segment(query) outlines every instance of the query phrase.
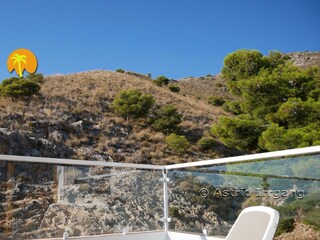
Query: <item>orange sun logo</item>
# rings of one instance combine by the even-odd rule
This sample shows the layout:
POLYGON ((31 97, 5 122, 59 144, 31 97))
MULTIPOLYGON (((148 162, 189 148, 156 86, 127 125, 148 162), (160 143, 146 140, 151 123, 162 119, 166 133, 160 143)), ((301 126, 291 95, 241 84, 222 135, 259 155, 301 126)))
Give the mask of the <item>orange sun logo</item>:
POLYGON ((20 48, 21 49, 14 50, 9 56, 7 60, 7 64, 8 70, 10 73, 14 70, 15 70, 19 77, 23 77, 23 73, 25 70, 30 73, 35 73, 37 69, 38 64, 36 56, 29 50, 28 49, 20 48))

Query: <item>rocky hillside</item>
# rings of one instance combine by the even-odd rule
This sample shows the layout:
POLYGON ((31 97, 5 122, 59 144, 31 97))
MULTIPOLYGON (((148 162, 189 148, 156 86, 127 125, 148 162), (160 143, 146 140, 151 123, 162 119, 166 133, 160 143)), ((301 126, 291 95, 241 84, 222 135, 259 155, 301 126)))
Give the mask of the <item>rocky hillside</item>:
MULTIPOLYGON (((121 162, 161 164, 174 163, 185 161, 195 161, 199 159, 221 157, 240 154, 240 152, 228 149, 218 142, 215 148, 210 151, 202 151, 195 143, 203 136, 210 135, 209 130, 221 115, 229 115, 220 107, 215 107, 207 103, 208 96, 220 96, 226 99, 230 99, 225 82, 220 75, 195 78, 186 78, 176 82, 180 87, 180 93, 171 92, 167 87, 160 87, 154 84, 148 76, 131 72, 91 71, 66 75, 46 76, 41 86, 41 95, 27 101, 20 100, 16 101, 6 98, 1 98, 0 105, 0 154, 8 154, 102 160, 112 159, 121 162), (150 119, 160 107, 171 103, 176 106, 183 117, 180 126, 181 134, 185 135, 191 146, 184 154, 175 154, 165 145, 165 135, 151 127, 150 119), (135 89, 155 96, 156 102, 148 118, 127 121, 114 113, 111 106, 113 99, 123 89, 135 89)), ((313 65, 320 66, 320 52, 298 52, 288 54, 296 65, 304 67, 313 65)))
POLYGON ((156 86, 147 76, 136 74, 121 73, 106 71, 93 71, 68 75, 46 76, 41 86, 41 95, 27 101, 20 100, 14 101, 3 97, 0 102, 0 154, 9 154, 35 156, 62 157, 82 159, 105 160, 112 158, 114 161, 123 162, 164 164, 185 161, 195 161, 200 158, 222 156, 227 156, 240 153, 230 150, 218 144, 216 150, 209 152, 201 152, 195 142, 208 133, 211 125, 216 122, 219 116, 228 114, 220 108, 208 105, 204 100, 194 98, 183 93, 174 93, 166 88, 156 86), (155 96, 156 102, 151 112, 150 117, 160 107, 169 104, 175 105, 183 117, 180 126, 182 132, 190 142, 192 146, 183 156, 172 153, 165 144, 165 136, 161 131, 156 131, 152 128, 148 118, 127 121, 113 113, 111 105, 114 98, 121 90, 133 88, 155 96))
POLYGON ((315 66, 320 67, 320 52, 312 52, 306 51, 304 52, 297 52, 289 53, 287 54, 293 62, 295 65, 306 68, 306 67, 310 67, 315 66))

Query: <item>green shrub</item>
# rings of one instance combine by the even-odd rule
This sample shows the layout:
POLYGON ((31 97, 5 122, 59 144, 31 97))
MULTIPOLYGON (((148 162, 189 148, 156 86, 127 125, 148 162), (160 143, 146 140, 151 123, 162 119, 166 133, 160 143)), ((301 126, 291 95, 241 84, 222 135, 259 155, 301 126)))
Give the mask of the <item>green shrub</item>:
POLYGON ((11 78, 6 79, 2 81, 1 86, 4 87, 13 83, 14 82, 18 81, 24 78, 15 77, 11 77, 11 78))
POLYGON ((177 207, 169 207, 169 216, 172 217, 178 218, 180 216, 179 212, 179 208, 177 207))
POLYGON ((186 138, 183 136, 177 135, 173 133, 166 137, 166 142, 169 148, 175 152, 176 153, 181 154, 187 151, 187 150, 190 146, 190 144, 186 138))
POLYGON ((163 76, 158 76, 154 81, 155 84, 159 86, 168 85, 169 81, 169 79, 167 77, 163 76))
POLYGON ((147 115, 150 109, 153 105, 155 101, 154 97, 152 95, 148 94, 144 94, 134 89, 130 89, 132 90, 124 90, 119 93, 118 94, 115 98, 113 102, 113 108, 115 113, 123 117, 127 118, 127 121, 130 117, 137 118, 142 117, 147 115))
POLYGON ((310 212, 315 209, 319 207, 320 197, 319 191, 315 191, 315 192, 310 193, 305 196, 301 199, 296 199, 287 204, 282 205, 284 206, 280 206, 275 210, 278 210, 281 216, 294 216, 299 214, 299 215, 310 212))
MULTIPOLYGON (((302 222, 312 227, 317 230, 320 230, 319 217, 320 219, 320 212, 319 207, 320 197, 319 190, 314 192, 310 193, 305 196, 301 199, 290 200, 290 202, 281 206, 276 207, 280 214, 280 222, 278 228, 279 233, 285 232, 292 231, 293 219, 298 217, 298 218, 302 219, 302 222)), ((315 168, 315 172, 317 172, 316 170, 315 168)))
POLYGON ((121 69, 117 69, 116 72, 121 73, 125 73, 125 70, 121 69))
POLYGON ((175 92, 180 92, 180 87, 177 85, 173 84, 169 84, 168 87, 170 91, 175 92))
POLYGON ((26 79, 32 81, 32 82, 40 84, 43 83, 44 77, 44 75, 40 73, 33 73, 35 74, 30 74, 26 76, 26 79))
POLYGON ((202 150, 206 151, 214 148, 216 144, 216 142, 214 138, 209 136, 210 137, 202 137, 197 143, 197 144, 202 150))
POLYGON ((152 126, 156 129, 164 132, 165 133, 171 133, 177 131, 178 129, 177 125, 181 123, 181 120, 182 116, 178 111, 176 107, 172 105, 166 105, 161 108, 156 114, 155 118, 153 120, 152 126))
POLYGON ((224 98, 220 96, 210 96, 208 99, 208 103, 214 106, 222 106, 225 102, 224 98))
POLYGON ((276 234, 277 236, 283 233, 289 232, 293 231, 294 227, 294 218, 292 217, 283 217, 285 218, 280 218, 280 219, 277 229, 276 234))
POLYGON ((23 78, 11 78, 3 81, 0 85, 0 92, 1 96, 6 97, 11 97, 12 99, 16 99, 25 97, 29 97, 39 93, 40 89, 40 86, 36 83, 32 81, 28 80, 26 80, 23 78))
POLYGON ((313 228, 318 231, 320 231, 320 209, 318 209, 320 208, 316 209, 308 213, 304 219, 303 218, 303 223, 304 223, 311 226, 313 228))

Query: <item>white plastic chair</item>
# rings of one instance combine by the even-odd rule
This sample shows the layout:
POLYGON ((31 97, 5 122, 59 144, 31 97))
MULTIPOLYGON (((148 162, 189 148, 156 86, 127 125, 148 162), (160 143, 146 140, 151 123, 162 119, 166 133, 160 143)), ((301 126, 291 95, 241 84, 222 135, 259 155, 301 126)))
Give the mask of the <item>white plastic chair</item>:
POLYGON ((225 240, 272 240, 274 236, 279 220, 279 212, 269 207, 261 206, 256 206, 254 207, 250 207, 246 208, 241 212, 236 221, 232 227, 225 240))

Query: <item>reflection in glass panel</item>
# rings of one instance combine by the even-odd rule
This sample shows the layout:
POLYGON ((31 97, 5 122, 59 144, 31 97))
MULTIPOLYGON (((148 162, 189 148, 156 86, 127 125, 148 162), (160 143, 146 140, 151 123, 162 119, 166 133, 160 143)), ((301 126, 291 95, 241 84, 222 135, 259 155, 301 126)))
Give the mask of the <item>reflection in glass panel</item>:
MULTIPOLYGON (((170 216, 172 220, 170 227, 172 230, 176 230, 194 232, 201 232, 205 228, 209 233, 209 235, 226 235, 242 209, 246 207, 258 205, 266 205, 277 209, 281 215, 281 221, 288 221, 285 219, 290 219, 294 222, 298 217, 304 222, 308 222, 311 227, 320 229, 320 208, 319 204, 320 200, 320 159, 319 155, 312 155, 289 158, 274 159, 255 161, 182 169, 178 169, 170 172, 170 182, 169 186, 170 196, 169 204, 170 216)), ((279 231, 283 230, 280 222, 279 231)))
POLYGON ((159 180, 162 176, 161 172, 157 171, 86 166, 60 166, 47 164, 1 162, 0 177, 0 237, 7 237, 13 239, 42 238, 61 237, 66 230, 71 237, 94 235, 122 232, 127 227, 129 232, 134 231, 159 230, 163 228, 163 224, 160 220, 163 216, 163 194, 162 185, 159 180))

